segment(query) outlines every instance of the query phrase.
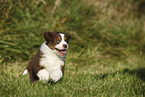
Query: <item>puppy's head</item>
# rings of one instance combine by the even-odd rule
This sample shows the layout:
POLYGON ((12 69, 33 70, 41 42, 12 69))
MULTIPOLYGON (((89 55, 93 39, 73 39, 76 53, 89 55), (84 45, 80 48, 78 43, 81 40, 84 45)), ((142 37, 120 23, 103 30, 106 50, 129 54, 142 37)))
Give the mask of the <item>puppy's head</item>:
POLYGON ((44 36, 46 43, 47 46, 60 56, 65 56, 66 55, 66 51, 68 48, 69 47, 68 44, 70 37, 68 34, 57 32, 44 32, 44 36))

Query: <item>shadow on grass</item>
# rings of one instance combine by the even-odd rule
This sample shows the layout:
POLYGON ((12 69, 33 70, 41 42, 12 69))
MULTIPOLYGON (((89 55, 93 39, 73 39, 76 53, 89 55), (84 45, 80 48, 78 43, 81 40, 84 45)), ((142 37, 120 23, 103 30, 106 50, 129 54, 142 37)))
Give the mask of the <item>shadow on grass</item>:
POLYGON ((135 75, 139 78, 145 82, 145 68, 140 68, 138 69, 132 70, 126 69, 120 70, 116 72, 112 73, 108 73, 100 75, 98 75, 94 76, 98 79, 98 78, 101 79, 105 79, 106 77, 113 76, 114 77, 116 75, 122 74, 122 75, 126 74, 135 75))

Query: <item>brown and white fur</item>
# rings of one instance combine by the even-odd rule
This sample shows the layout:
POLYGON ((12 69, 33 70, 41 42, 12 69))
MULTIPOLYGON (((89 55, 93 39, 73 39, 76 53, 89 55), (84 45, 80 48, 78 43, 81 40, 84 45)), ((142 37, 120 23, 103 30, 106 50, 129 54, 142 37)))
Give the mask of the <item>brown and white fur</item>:
POLYGON ((30 80, 33 82, 37 80, 43 81, 44 82, 48 82, 50 81, 55 83, 60 80, 63 76, 65 63, 66 50, 68 49, 68 43, 70 38, 71 37, 67 34, 56 32, 44 32, 44 34, 45 42, 43 43, 38 51, 34 57, 32 57, 31 61, 30 61, 28 66, 24 72, 23 75, 27 74, 28 72, 30 75, 30 80))

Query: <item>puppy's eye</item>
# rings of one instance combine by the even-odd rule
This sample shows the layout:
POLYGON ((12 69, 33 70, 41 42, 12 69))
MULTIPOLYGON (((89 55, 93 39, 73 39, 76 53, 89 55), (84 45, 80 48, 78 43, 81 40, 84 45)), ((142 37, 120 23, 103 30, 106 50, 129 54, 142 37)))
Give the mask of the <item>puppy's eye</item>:
POLYGON ((61 41, 59 40, 55 41, 58 43, 61 41))

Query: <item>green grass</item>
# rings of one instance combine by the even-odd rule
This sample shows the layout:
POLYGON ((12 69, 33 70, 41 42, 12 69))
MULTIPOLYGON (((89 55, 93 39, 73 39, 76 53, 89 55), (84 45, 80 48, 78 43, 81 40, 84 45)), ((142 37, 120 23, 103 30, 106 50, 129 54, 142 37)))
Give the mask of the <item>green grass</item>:
MULTIPOLYGON (((27 63, 18 62, 14 63, 5 64, 1 66, 3 68, 0 73, 0 79, 1 77, 0 84, 0 90, 1 88, 0 94, 2 97, 5 96, 28 96, 32 97, 41 96, 63 96, 67 97, 70 96, 79 96, 77 97, 84 96, 137 96, 137 97, 145 95, 144 91, 145 89, 145 78, 144 76, 145 72, 145 68, 143 67, 133 69, 130 69, 130 67, 134 67, 134 65, 130 65, 119 62, 115 64, 111 64, 103 65, 98 63, 94 64, 88 64, 88 66, 76 66, 80 64, 70 62, 70 59, 68 59, 65 71, 65 75, 61 82, 59 82, 53 86, 49 84, 45 84, 40 82, 33 83, 30 83, 28 75, 22 77, 22 73, 27 64, 27 63)), ((75 56, 71 54, 68 54, 69 58, 73 58, 70 56, 75 56)))
POLYGON ((114 1, 116 0, 80 0, 78 3, 78 0, 35 0, 29 1, 14 0, 7 2, 0 2, 0 97, 15 96, 20 96, 24 97, 27 96, 31 97, 41 96, 45 97, 50 96, 58 96, 73 97, 88 96, 86 97, 95 96, 110 96, 108 97, 117 96, 130 96, 141 97, 145 96, 145 35, 145 19, 144 0, 130 0, 126 1, 122 0, 114 1), (37 51, 40 46, 44 41, 43 34, 44 31, 54 31, 52 30, 58 31, 65 32, 71 35, 71 40, 70 40, 68 53, 66 61, 65 75, 61 81, 54 85, 46 84, 40 82, 32 83, 29 80, 29 75, 21 76, 28 63, 30 59, 37 51))

